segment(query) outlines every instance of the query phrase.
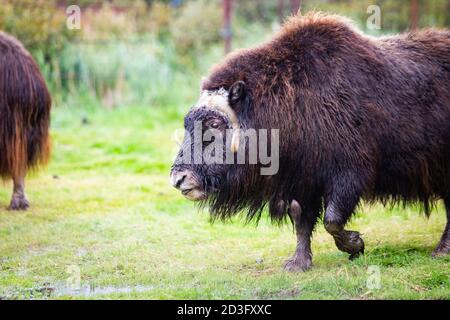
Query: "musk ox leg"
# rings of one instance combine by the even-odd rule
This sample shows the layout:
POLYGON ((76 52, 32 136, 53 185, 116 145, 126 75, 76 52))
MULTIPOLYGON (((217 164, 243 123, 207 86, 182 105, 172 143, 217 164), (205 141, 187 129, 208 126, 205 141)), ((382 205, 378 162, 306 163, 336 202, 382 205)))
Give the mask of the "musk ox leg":
POLYGON ((20 177, 14 177, 13 179, 14 185, 13 189, 13 193, 9 208, 7 209, 12 210, 25 210, 29 207, 29 203, 26 197, 24 189, 24 177, 22 176, 20 177))
POLYGON ((447 217, 447 223, 444 231, 440 241, 438 245, 435 249, 432 254, 433 257, 437 257, 449 254, 450 252, 450 196, 449 198, 445 198, 444 201, 446 209, 447 217))
POLYGON ((302 213, 302 209, 297 201, 293 200, 290 205, 289 214, 294 224, 297 237, 297 245, 296 250, 293 256, 285 262, 284 270, 291 272, 305 271, 309 269, 312 265, 311 237, 317 218, 314 212, 306 210, 302 213))
POLYGON ((360 233, 356 231, 345 230, 344 227, 355 207, 357 203, 357 200, 352 207, 350 211, 346 212, 342 210, 337 209, 337 206, 332 203, 327 207, 324 220, 324 224, 325 228, 333 237, 336 245, 339 250, 350 254, 349 260, 351 260, 355 258, 364 253, 364 240, 360 237, 360 233))

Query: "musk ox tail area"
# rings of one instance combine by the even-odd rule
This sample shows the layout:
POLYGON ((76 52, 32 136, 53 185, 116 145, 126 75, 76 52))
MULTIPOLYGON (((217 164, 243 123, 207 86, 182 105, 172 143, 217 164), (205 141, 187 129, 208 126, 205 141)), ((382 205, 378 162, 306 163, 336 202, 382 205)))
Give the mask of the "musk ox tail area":
POLYGON ((25 176, 28 171, 47 163, 50 152, 49 133, 51 98, 43 78, 36 63, 19 41, 4 33, 0 32, 0 179, 12 178, 14 186, 13 193, 9 209, 14 210, 23 210, 28 208, 29 204, 24 191, 24 184, 25 176))
POLYGON ((19 41, 0 31, 0 176, 4 179, 24 176, 28 170, 46 163, 49 157, 50 151, 49 136, 48 132, 50 119, 51 98, 48 89, 36 63, 19 41))

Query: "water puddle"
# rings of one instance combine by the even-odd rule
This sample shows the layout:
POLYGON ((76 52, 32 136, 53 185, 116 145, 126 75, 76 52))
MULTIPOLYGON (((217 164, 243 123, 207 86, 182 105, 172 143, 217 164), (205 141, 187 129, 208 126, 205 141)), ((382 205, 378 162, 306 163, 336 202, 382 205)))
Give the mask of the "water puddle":
POLYGON ((65 285, 67 284, 56 285, 44 284, 42 287, 28 288, 29 289, 24 288, 8 292, 5 294, 0 294, 0 300, 7 299, 44 299, 62 297, 75 297, 88 298, 101 295, 116 294, 124 294, 146 292, 154 290, 158 287, 151 285, 123 286, 124 287, 108 286, 100 287, 102 286, 85 285, 75 288, 65 285))
POLYGON ((128 286, 120 287, 108 286, 102 287, 88 286, 84 286, 80 288, 75 289, 65 286, 60 287, 56 288, 50 295, 50 297, 60 297, 64 296, 79 297, 92 297, 100 295, 104 295, 117 293, 121 294, 134 293, 145 292, 153 290, 157 287, 151 286, 137 285, 139 286, 128 286))

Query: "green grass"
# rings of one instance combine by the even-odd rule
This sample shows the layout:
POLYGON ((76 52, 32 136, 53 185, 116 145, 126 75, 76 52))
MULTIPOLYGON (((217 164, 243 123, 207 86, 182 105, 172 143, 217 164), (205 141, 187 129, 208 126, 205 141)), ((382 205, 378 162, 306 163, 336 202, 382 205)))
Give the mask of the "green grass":
POLYGON ((27 212, 9 212, 4 209, 9 201, 11 185, 7 183, 0 187, 0 297, 12 299, 21 298, 85 298, 216 299, 256 298, 261 299, 410 299, 450 299, 450 258, 431 259, 430 253, 438 241, 445 224, 445 215, 441 203, 428 220, 414 207, 386 209, 381 206, 364 207, 353 220, 350 227, 363 233, 366 244, 366 255, 352 262, 337 250, 331 238, 319 224, 313 240, 314 268, 305 273, 291 274, 282 271, 281 264, 295 249, 295 237, 290 226, 275 227, 263 218, 259 226, 245 225, 238 219, 232 223, 209 223, 207 212, 200 212, 169 185, 168 174, 176 146, 171 137, 174 131, 182 127, 182 113, 173 108, 164 109, 134 107, 126 109, 88 111, 71 108, 54 108, 52 129, 54 154, 49 168, 27 179, 27 191, 33 207, 27 212), (379 268, 381 279, 380 288, 368 289, 372 266, 379 268), (78 269, 80 273, 80 291, 71 290, 78 269), (88 118, 88 125, 82 125, 82 117, 88 118))

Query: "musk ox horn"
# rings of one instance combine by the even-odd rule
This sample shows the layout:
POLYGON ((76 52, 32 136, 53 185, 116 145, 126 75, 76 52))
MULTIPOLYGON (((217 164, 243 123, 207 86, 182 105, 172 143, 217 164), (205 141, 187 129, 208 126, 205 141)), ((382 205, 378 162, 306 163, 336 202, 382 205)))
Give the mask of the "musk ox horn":
POLYGON ((203 91, 196 107, 200 107, 204 106, 218 111, 226 115, 229 119, 232 125, 233 130, 233 134, 231 140, 231 150, 234 154, 239 150, 240 136, 240 126, 238 118, 234 110, 230 106, 228 100, 228 92, 222 88, 217 91, 203 91))
POLYGON ((240 129, 238 128, 233 131, 233 132, 230 149, 231 149, 232 152, 235 153, 237 152, 239 148, 240 136, 240 129))

